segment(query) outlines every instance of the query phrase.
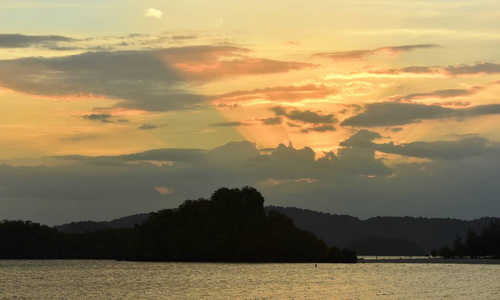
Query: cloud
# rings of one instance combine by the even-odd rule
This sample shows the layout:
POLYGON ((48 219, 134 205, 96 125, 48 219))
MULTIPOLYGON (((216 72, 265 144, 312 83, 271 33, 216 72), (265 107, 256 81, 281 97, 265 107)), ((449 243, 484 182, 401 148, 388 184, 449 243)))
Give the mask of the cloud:
POLYGON ((288 112, 282 107, 274 107, 272 109, 277 116, 282 116, 286 117, 291 120, 295 121, 299 121, 304 123, 321 124, 330 124, 335 123, 338 121, 333 114, 322 114, 319 112, 315 112, 308 110, 301 111, 296 109, 288 112))
POLYGON ((0 60, 0 86, 24 93, 58 98, 71 96, 90 97, 101 96, 122 100, 117 107, 155 111, 166 111, 198 108, 206 102, 206 97, 190 92, 195 85, 231 76, 270 74, 311 67, 312 65, 302 63, 278 61, 258 58, 249 58, 244 56, 249 50, 242 48, 226 46, 188 46, 150 50, 99 52, 88 52, 76 55, 50 58, 33 57, 9 60, 0 60), (235 56, 240 57, 231 61, 225 58, 235 56))
POLYGON ((499 64, 483 62, 479 62, 474 65, 468 65, 464 64, 451 66, 444 68, 444 72, 449 75, 465 75, 488 74, 496 74, 500 73, 500 66, 499 64))
POLYGON ((144 130, 149 130, 156 129, 158 126, 152 124, 146 123, 142 124, 139 128, 139 129, 144 130))
POLYGON ((299 46, 301 43, 298 41, 294 41, 288 40, 290 41, 283 41, 283 44, 288 45, 295 46, 299 46))
POLYGON ((303 111, 297 110, 293 110, 284 115, 287 117, 291 120, 300 121, 305 123, 322 124, 328 124, 335 123, 338 121, 337 120, 333 114, 322 114, 308 110, 303 111))
POLYGON ((479 136, 472 136, 458 137, 458 139, 450 141, 443 141, 425 142, 421 141, 409 143, 395 144, 392 142, 381 144, 374 143, 373 140, 380 139, 381 135, 376 132, 365 130, 361 130, 346 140, 340 143, 340 146, 349 147, 360 147, 377 151, 384 153, 395 154, 413 157, 446 160, 459 160, 471 157, 485 155, 492 153, 500 154, 500 147, 490 146, 491 142, 484 138, 479 136))
POLYGON ((373 145, 372 141, 381 138, 381 136, 379 133, 363 129, 362 129, 344 141, 339 144, 340 146, 357 147, 372 147, 373 145))
POLYGON ((436 98, 443 99, 457 97, 469 96, 474 94, 484 89, 484 87, 478 86, 474 86, 467 89, 450 89, 438 90, 426 93, 415 93, 402 96, 393 96, 388 99, 409 101, 430 98, 436 98))
POLYGON ((210 126, 223 127, 232 127, 243 126, 247 126, 248 124, 243 122, 236 121, 232 122, 227 122, 215 123, 210 126))
POLYGON ((170 48, 161 55, 162 59, 179 71, 185 79, 204 82, 205 81, 210 81, 231 76, 260 75, 281 73, 319 67, 316 65, 307 63, 288 61, 281 61, 262 58, 247 57, 249 49, 231 46, 186 46, 188 47, 170 48))
POLYGON ((324 99, 331 95, 339 94, 339 89, 335 86, 320 84, 305 84, 301 85, 278 86, 242 91, 237 91, 219 95, 213 97, 212 104, 222 107, 227 106, 231 107, 232 106, 244 104, 268 102, 269 103, 282 101, 291 102, 297 102, 308 99, 324 99))
POLYGON ((137 153, 122 155, 113 157, 111 156, 105 156, 99 157, 105 159, 110 159, 114 158, 118 160, 127 161, 164 161, 187 162, 198 162, 205 159, 206 157, 207 150, 201 149, 177 148, 166 148, 164 149, 155 149, 137 153))
POLYGON ((199 38, 199 36, 197 35, 191 34, 193 35, 173 35, 169 37, 169 39, 176 40, 191 40, 199 38))
POLYGON ((160 186, 153 188, 161 195, 167 195, 175 193, 173 189, 161 186, 160 186))
POLYGON ((87 115, 83 115, 82 118, 92 121, 95 121, 105 123, 111 123, 113 122, 109 119, 113 117, 113 116, 109 114, 91 114, 87 115))
POLYGON ((153 8, 149 8, 144 11, 144 16, 149 18, 153 18, 160 19, 163 17, 163 12, 160 10, 153 8))
POLYGON ((342 126, 370 127, 387 126, 395 126, 421 122, 423 120, 450 118, 462 118, 493 114, 500 114, 500 104, 480 105, 468 108, 455 109, 447 108, 437 105, 429 105, 410 103, 388 102, 366 104, 363 112, 352 117, 348 118, 341 122, 342 126))
POLYGON ((98 137, 96 135, 88 134, 77 134, 79 135, 67 136, 60 139, 62 141, 68 141, 75 142, 87 140, 94 139, 98 137))
POLYGON ((398 145, 372 143, 381 136, 377 132, 360 131, 346 141, 336 153, 328 152, 318 159, 316 153, 308 147, 297 149, 291 144, 268 150, 269 154, 261 154, 255 143, 245 142, 234 142, 210 150, 196 149, 159 149, 119 156, 85 157, 60 157, 60 159, 73 160, 72 165, 26 167, 20 166, 0 165, 0 197, 4 206, 0 218, 31 219, 38 222, 53 224, 85 219, 104 220, 137 213, 178 206, 183 200, 205 197, 221 186, 235 187, 247 185, 256 186, 266 198, 266 204, 301 207, 335 213, 345 213, 361 217, 380 215, 444 216, 469 218, 487 215, 499 208, 497 196, 500 191, 496 180, 500 164, 500 149, 479 137, 459 137, 454 141, 439 141, 422 144, 418 142, 398 145), (391 168, 375 157, 375 151, 393 152, 435 159, 425 163, 403 163, 391 168), (150 161, 165 161, 169 164, 154 164, 150 161))
POLYGON ((83 118, 87 120, 105 123, 129 123, 129 120, 125 119, 110 120, 114 117, 110 114, 88 114, 90 115, 86 115, 80 116, 83 118))
POLYGON ((408 45, 389 47, 382 47, 374 49, 366 50, 357 50, 334 52, 317 53, 312 56, 330 59, 339 61, 360 60, 364 59, 370 56, 381 54, 385 54, 396 55, 406 52, 417 50, 425 49, 438 48, 442 46, 435 44, 419 44, 415 45, 408 45))
POLYGON ((464 64, 445 66, 412 66, 395 69, 383 69, 371 70, 367 72, 358 74, 354 73, 344 77, 378 77, 385 76, 390 77, 403 76, 408 77, 412 76, 419 77, 425 76, 430 77, 446 77, 469 76, 500 74, 500 64, 485 62, 478 62, 473 65, 464 64))
POLYGON ((334 126, 330 125, 319 125, 315 126, 310 126, 301 130, 302 133, 307 133, 312 131, 317 132, 325 132, 334 131, 336 130, 334 126))
POLYGON ((24 48, 34 46, 38 46, 47 47, 54 46, 55 43, 60 42, 72 42, 76 41, 75 39, 63 36, 55 35, 38 36, 17 34, 0 34, 0 48, 24 48))
POLYGON ((274 117, 262 119, 261 118, 262 124, 267 125, 278 125, 282 124, 282 118, 278 116, 279 117, 274 117))

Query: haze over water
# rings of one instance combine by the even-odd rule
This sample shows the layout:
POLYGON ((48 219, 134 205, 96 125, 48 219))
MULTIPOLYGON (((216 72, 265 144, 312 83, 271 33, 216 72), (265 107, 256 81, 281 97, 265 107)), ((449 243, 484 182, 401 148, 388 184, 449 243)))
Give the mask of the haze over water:
POLYGON ((47 299, 244 299, 443 299, 500 299, 500 265, 428 264, 319 264, 317 268, 312 264, 249 264, 199 263, 147 263, 104 261, 68 261, 55 260, 11 261, 0 261, 0 299, 22 298, 47 299))

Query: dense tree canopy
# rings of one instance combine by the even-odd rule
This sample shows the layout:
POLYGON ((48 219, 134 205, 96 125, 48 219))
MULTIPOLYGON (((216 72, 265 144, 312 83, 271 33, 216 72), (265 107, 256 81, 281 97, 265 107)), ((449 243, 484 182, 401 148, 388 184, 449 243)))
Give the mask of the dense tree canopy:
POLYGON ((460 236, 457 236, 452 246, 445 245, 436 253, 446 258, 455 257, 488 257, 500 259, 500 221, 493 221, 479 233, 473 230, 469 229, 468 234, 467 232, 465 243, 460 236))
POLYGON ((0 258, 75 258, 98 259, 121 259, 155 261, 210 261, 247 262, 356 262, 357 258, 354 251, 329 248, 326 243, 310 233, 297 228, 291 219, 276 211, 265 212, 264 199, 256 189, 249 187, 238 189, 221 188, 214 192, 210 199, 186 200, 179 208, 163 210, 152 214, 141 224, 133 228, 97 230, 80 233, 65 233, 49 227, 27 221, 1 221, 0 226, 0 258))

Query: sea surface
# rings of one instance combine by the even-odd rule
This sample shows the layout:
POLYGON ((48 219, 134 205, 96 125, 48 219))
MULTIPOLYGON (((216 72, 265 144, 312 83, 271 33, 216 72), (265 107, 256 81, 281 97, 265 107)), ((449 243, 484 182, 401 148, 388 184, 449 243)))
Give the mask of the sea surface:
POLYGON ((80 260, 2 260, 0 264, 0 299, 496 299, 500 299, 500 265, 464 264, 407 264, 403 263, 385 264, 370 263, 346 264, 294 264, 241 264, 219 263, 158 263, 80 260))

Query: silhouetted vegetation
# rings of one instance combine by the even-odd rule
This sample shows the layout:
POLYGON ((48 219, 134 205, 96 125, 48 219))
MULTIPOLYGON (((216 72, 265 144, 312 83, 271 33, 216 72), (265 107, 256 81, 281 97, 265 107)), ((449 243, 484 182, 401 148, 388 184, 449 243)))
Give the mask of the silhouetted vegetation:
POLYGON ((76 233, 83 233, 88 231, 103 230, 111 229, 130 228, 134 228, 134 224, 140 224, 149 217, 149 212, 144 214, 138 214, 115 219, 111 221, 102 221, 98 222, 92 221, 87 221, 73 222, 66 224, 60 225, 54 227, 59 231, 63 232, 76 233))
POLYGON ((266 211, 263 206, 264 198, 255 188, 245 187, 241 189, 232 189, 222 188, 214 192, 210 199, 187 200, 179 208, 163 210, 152 214, 143 223, 131 228, 96 230, 79 233, 58 231, 54 228, 27 221, 1 221, 0 226, 0 259, 51 259, 55 258, 90 259, 120 259, 154 261, 191 261, 264 262, 356 262, 357 258, 353 250, 330 248, 313 234, 297 228, 291 219, 276 211, 266 211))
POLYGON ((492 221, 488 226, 484 228, 478 233, 470 228, 468 231, 466 236, 465 243, 459 235, 456 236, 454 241, 451 246, 446 245, 441 247, 439 251, 432 251, 437 255, 447 258, 456 258, 469 257, 473 258, 478 257, 500 259, 500 221, 492 221))
POLYGON ((60 232, 53 228, 28 221, 2 221, 0 224, 0 258, 6 259, 113 259, 126 256, 128 252, 129 242, 133 232, 133 229, 121 229, 99 230, 77 234, 60 232))
POLYGON ((135 235, 132 240, 131 253, 131 258, 138 260, 195 261, 238 261, 261 262, 309 262, 320 261, 343 262, 353 262, 357 260, 355 253, 347 253, 333 259, 326 244, 311 233, 296 228, 292 220, 280 213, 275 211, 266 212, 263 205, 264 199, 260 193, 253 188, 246 187, 242 189, 231 189, 223 188, 216 191, 209 200, 205 199, 184 202, 177 210, 164 210, 154 214, 142 224, 136 227, 135 235))
MULTIPOLYGON (((274 210, 279 212, 290 218, 298 228, 314 233, 317 237, 323 240, 330 246, 344 247, 355 250, 358 254, 365 255, 422 255, 428 253, 433 249, 439 249, 442 244, 452 244, 456 233, 464 239, 469 228, 476 231, 486 226, 492 221, 500 219, 487 217, 470 221, 446 218, 384 217, 376 217, 365 220, 350 216, 325 213, 290 207, 281 207, 269 206, 264 208, 268 212, 274 210)), ((82 233, 87 231, 102 230, 114 228, 133 228, 135 224, 141 224, 150 214, 139 214, 105 222, 96 222, 88 221, 65 224, 55 227, 60 231, 67 232, 82 233)))
POLYGON ((469 228, 477 231, 486 226, 493 221, 500 221, 500 218, 490 218, 486 217, 470 221, 446 218, 400 217, 375 217, 363 220, 351 216, 325 213, 290 207, 276 207, 272 206, 266 209, 279 211, 292 219, 297 227, 312 232, 331 246, 347 247, 355 250, 359 255, 419 255, 423 249, 424 253, 429 253, 433 249, 437 249, 444 244, 452 244, 456 233, 464 239, 469 228), (390 246, 382 242, 381 239, 385 239, 390 246), (395 254, 395 248, 402 252, 395 254))

